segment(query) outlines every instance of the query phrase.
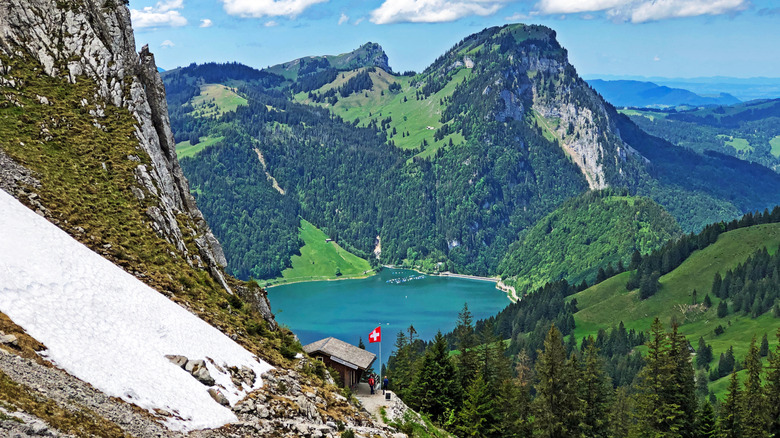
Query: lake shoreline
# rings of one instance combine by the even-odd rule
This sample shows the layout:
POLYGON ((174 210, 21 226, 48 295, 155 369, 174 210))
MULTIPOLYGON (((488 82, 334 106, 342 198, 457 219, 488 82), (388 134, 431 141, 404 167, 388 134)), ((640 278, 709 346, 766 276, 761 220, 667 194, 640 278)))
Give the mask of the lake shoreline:
MULTIPOLYGON (((511 302, 515 302, 519 299, 516 294, 514 287, 504 284, 500 277, 488 277, 454 273, 449 271, 445 271, 437 273, 426 272, 412 267, 408 267, 389 265, 382 265, 382 269, 401 269, 415 272, 426 275, 438 277, 446 277, 471 280, 491 282, 496 284, 496 289, 506 293, 507 297, 511 302)), ((358 280, 372 277, 378 274, 378 270, 374 269, 365 275, 336 278, 325 278, 296 280, 287 282, 280 282, 261 287, 268 289, 279 286, 311 282, 326 281, 358 280)), ((261 280, 256 281, 259 285, 261 280)))

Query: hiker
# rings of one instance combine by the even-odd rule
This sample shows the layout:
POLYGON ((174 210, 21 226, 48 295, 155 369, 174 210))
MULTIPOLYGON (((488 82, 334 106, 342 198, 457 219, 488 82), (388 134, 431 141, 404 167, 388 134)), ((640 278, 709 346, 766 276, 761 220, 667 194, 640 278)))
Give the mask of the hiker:
POLYGON ((370 394, 373 395, 375 394, 374 389, 375 381, 373 376, 370 376, 368 380, 368 383, 370 387, 370 394))
POLYGON ((383 394, 383 396, 388 389, 389 381, 387 377, 385 375, 382 386, 383 394))

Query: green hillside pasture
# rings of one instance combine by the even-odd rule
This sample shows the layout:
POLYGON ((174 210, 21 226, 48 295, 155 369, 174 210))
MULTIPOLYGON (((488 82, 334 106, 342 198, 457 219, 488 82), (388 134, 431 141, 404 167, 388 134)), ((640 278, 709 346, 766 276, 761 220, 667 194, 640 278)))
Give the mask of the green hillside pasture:
MULTIPOLYGON (((713 347, 715 359, 709 366, 717 366, 717 357, 732 345, 736 359, 743 360, 753 336, 760 338, 765 333, 769 336, 771 345, 776 344, 774 335, 780 323, 770 312, 754 319, 742 314, 731 314, 719 320, 715 313, 719 299, 711 295, 713 307, 706 311, 697 311, 689 307, 692 290, 697 289, 699 303, 710 290, 715 273, 723 273, 743 262, 757 250, 765 246, 773 254, 780 244, 780 224, 765 224, 732 231, 721 235, 716 243, 703 250, 694 252, 681 266, 660 278, 661 286, 657 294, 645 300, 638 300, 638 290, 626 291, 625 286, 630 274, 625 272, 570 297, 577 299, 579 312, 575 314, 575 337, 580 338, 596 334, 600 328, 607 329, 623 321, 627 329, 647 330, 657 315, 668 329, 673 317, 680 323, 680 330, 695 347, 700 335, 713 347), (713 330, 721 324, 726 332, 716 338, 713 330)), ((719 388, 727 377, 712 383, 719 388)))
POLYGON ((718 137, 724 139, 726 145, 733 147, 737 151, 742 153, 752 151, 753 149, 748 140, 743 138, 735 137, 727 135, 719 134, 718 137))
MULTIPOLYGON (((422 157, 431 156, 440 148, 448 144, 451 138, 454 145, 466 141, 460 133, 451 134, 438 142, 434 142, 434 132, 443 125, 440 121, 442 111, 446 108, 440 101, 452 95, 457 85, 471 75, 471 69, 461 68, 443 89, 423 100, 416 100, 416 88, 410 86, 411 77, 392 75, 379 68, 370 75, 374 85, 372 90, 353 94, 345 98, 340 98, 335 105, 319 104, 328 108, 335 114, 350 122, 360 119, 359 126, 366 126, 374 119, 378 124, 387 117, 392 117, 388 130, 388 140, 392 140, 396 146, 405 149, 419 148, 424 139, 429 145, 418 155, 422 157), (401 85, 401 92, 391 93, 388 88, 394 81, 401 85), (392 136, 393 127, 398 132, 392 136), (409 136, 403 136, 407 131, 409 136)), ((335 87, 339 87, 362 70, 341 73, 335 81, 320 88, 316 93, 323 93, 335 87)), ((311 104, 306 93, 300 93, 294 97, 299 102, 311 104)))
POLYGON ((213 137, 207 136, 205 137, 201 137, 199 143, 195 145, 191 145, 190 141, 180 142, 176 144, 176 151, 177 159, 181 160, 186 157, 192 157, 196 155, 208 146, 211 146, 225 138, 223 136, 213 137))
POLYGON ((195 116, 201 117, 220 116, 226 112, 235 111, 239 106, 243 106, 248 104, 247 100, 236 93, 235 89, 229 87, 221 84, 205 84, 200 86, 201 90, 200 95, 193 97, 190 102, 194 109, 192 113, 195 116))
POLYGON ((774 137, 769 141, 771 148, 771 154, 776 157, 780 157, 780 135, 774 137))
POLYGON ((625 115, 630 116, 641 116, 646 118, 654 122, 656 118, 666 118, 666 113, 646 111, 642 111, 630 109, 619 109, 618 112, 625 115))
POLYGON ((301 227, 298 234, 304 244, 300 251, 301 255, 295 255, 291 257, 292 268, 285 269, 282 273, 282 277, 271 281, 266 284, 276 284, 306 281, 353 278, 363 278, 373 273, 368 261, 348 252, 335 242, 327 242, 328 236, 311 223, 305 220, 301 220, 301 227), (341 274, 336 276, 337 268, 341 274))

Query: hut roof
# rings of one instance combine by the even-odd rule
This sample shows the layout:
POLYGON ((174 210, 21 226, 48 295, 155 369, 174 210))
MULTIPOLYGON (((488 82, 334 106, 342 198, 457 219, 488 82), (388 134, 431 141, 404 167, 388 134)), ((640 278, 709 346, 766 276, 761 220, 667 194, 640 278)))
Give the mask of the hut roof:
POLYGON ((329 337, 309 344, 302 347, 306 353, 311 354, 318 351, 331 356, 355 365, 360 368, 366 369, 372 364, 376 357, 376 355, 367 351, 333 337, 329 337))

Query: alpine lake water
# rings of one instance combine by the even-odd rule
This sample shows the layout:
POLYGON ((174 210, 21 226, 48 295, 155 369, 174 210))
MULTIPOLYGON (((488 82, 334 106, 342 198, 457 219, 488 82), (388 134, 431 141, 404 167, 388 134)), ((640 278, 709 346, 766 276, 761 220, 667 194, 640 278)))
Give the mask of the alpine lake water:
POLYGON ((379 343, 369 343, 368 336, 375 327, 382 325, 382 362, 386 363, 395 343, 398 332, 413 325, 419 338, 430 341, 439 330, 444 334, 455 327, 459 313, 467 302, 475 321, 493 315, 511 303, 505 293, 495 288, 495 282, 479 280, 425 275, 409 270, 385 268, 378 274, 364 279, 297 283, 268 288, 268 296, 277 321, 293 330, 303 345, 331 336, 357 346, 361 337, 368 351, 379 355, 379 343))

